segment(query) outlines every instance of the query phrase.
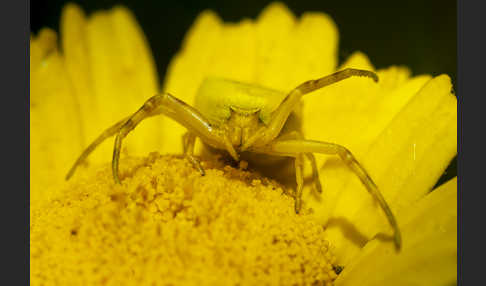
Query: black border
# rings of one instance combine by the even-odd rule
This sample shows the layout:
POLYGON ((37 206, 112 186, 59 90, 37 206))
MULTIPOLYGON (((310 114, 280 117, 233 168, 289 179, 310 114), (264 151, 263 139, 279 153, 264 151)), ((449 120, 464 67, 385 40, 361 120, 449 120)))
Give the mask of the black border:
POLYGON ((29 207, 30 203, 29 196, 29 152, 30 148, 29 131, 30 118, 29 105, 29 76, 30 72, 29 57, 30 20, 29 22, 30 1, 3 1, 0 9, 1 13, 0 22, 2 41, 2 72, 1 76, 2 98, 1 104, 2 108, 1 117, 2 127, 1 131, 3 148, 2 157, 3 176, 4 182, 2 190, 2 205, 1 209, 2 225, 2 254, 3 266, 2 284, 9 285, 29 285, 30 275, 29 250, 30 224, 29 207))
POLYGON ((483 133, 485 119, 484 103, 485 87, 480 85, 485 82, 483 69, 486 65, 484 28, 486 24, 484 18, 485 4, 481 1, 464 1, 458 0, 458 83, 457 87, 458 93, 458 206, 458 285, 481 285, 475 281, 483 281, 484 265, 483 259, 485 254, 485 237, 483 233, 485 201, 484 183, 478 181, 484 177, 484 168, 482 162, 485 157, 483 133), (467 141, 467 148, 464 144, 464 131, 467 127, 472 131, 468 132, 475 137, 467 141), (465 165, 468 160, 470 165, 465 165))

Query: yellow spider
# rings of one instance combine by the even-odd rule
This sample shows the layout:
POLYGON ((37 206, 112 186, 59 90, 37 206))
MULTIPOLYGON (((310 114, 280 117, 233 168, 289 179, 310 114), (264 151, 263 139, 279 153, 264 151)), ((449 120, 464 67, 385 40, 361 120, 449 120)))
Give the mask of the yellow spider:
POLYGON ((295 88, 287 94, 258 86, 217 78, 207 78, 201 85, 195 101, 195 108, 167 93, 156 95, 147 100, 138 111, 104 131, 79 157, 65 178, 70 179, 76 169, 98 145, 108 138, 116 134, 112 165, 113 176, 116 183, 120 183, 118 171, 120 152, 123 138, 144 119, 161 114, 168 116, 187 128, 188 132, 184 137, 184 154, 203 176, 205 172, 198 159, 193 155, 196 136, 205 144, 213 148, 227 151, 235 161, 240 161, 240 155, 251 153, 295 158, 295 164, 297 187, 295 198, 295 210, 298 214, 302 205, 303 173, 303 158, 305 154, 311 162, 314 181, 318 192, 322 192, 315 160, 313 153, 338 155, 358 177, 371 195, 378 201, 394 231, 394 241, 397 249, 401 248, 401 236, 395 217, 376 185, 366 171, 347 148, 337 144, 304 139, 300 131, 285 126, 290 115, 298 105, 302 96, 313 91, 353 76, 363 76, 372 78, 375 82, 379 81, 377 75, 371 71, 355 69, 346 69, 315 80, 309 80, 295 88))

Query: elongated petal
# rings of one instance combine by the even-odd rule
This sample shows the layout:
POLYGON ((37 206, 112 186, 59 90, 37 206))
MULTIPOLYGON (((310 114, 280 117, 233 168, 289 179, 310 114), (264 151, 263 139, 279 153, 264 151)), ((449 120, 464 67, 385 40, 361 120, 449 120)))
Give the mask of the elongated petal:
MULTIPOLYGON (((408 103, 381 134, 366 153, 358 158, 374 179, 392 210, 396 212, 402 208, 408 206, 430 191, 457 151, 457 116, 456 99, 451 93, 451 84, 449 76, 443 75, 430 80, 408 103)), ((390 228, 383 212, 366 191, 357 178, 350 172, 343 170, 342 175, 336 174, 335 179, 340 179, 346 182, 338 198, 328 224, 327 232, 329 239, 335 242, 337 255, 342 263, 346 264, 367 240, 374 236, 378 232, 391 234, 390 228)), ((399 227, 402 222, 398 221, 399 227)))
MULTIPOLYGON (((105 12, 97 12, 87 20, 80 8, 72 4, 64 9, 61 23, 63 48, 65 53, 69 74, 75 86, 76 95, 82 106, 82 123, 84 135, 83 142, 85 146, 107 128, 116 122, 135 112, 149 98, 158 92, 157 78, 154 63, 146 40, 133 15, 126 9, 120 6, 105 12)), ((141 155, 157 149, 160 133, 156 120, 147 120, 132 132, 137 135, 128 137, 124 145, 129 153, 141 155)), ((105 162, 110 161, 113 144, 102 144, 101 149, 94 152, 90 160, 97 162, 105 162)))
POLYGON ((337 29, 332 19, 324 13, 310 12, 304 13, 298 21, 283 4, 273 3, 262 12, 256 23, 256 32, 258 40, 257 70, 255 72, 255 83, 278 90, 289 91, 303 82, 316 77, 320 77, 331 73, 337 65, 337 50, 338 36, 337 29))
POLYGON ((364 286, 379 285, 425 285, 429 286, 440 285, 452 285, 457 279, 457 178, 454 178, 431 193, 409 208, 398 214, 398 218, 402 223, 402 229, 404 238, 403 247, 399 255, 385 244, 375 240, 369 242, 351 264, 346 267, 336 281, 336 285, 360 285, 364 286))
POLYGON ((94 117, 95 103, 89 58, 89 54, 86 37, 86 26, 88 21, 82 9, 75 4, 69 3, 63 9, 61 16, 60 28, 62 53, 63 53, 65 65, 70 81, 73 87, 73 93, 79 103, 80 111, 83 118, 79 120, 82 127, 82 135, 81 142, 82 146, 88 146, 90 138, 86 138, 88 134, 92 134, 99 131, 100 126, 92 124, 88 124, 84 122, 86 117, 94 117))
POLYGON ((81 151, 80 136, 80 124, 79 107, 72 93, 72 87, 67 76, 63 60, 57 49, 55 32, 48 29, 42 29, 37 36, 31 37, 30 49, 31 53, 30 72, 30 162, 31 202, 35 203, 46 194, 48 187, 55 185, 63 181, 63 176, 68 169, 70 163, 74 161, 77 153, 81 151))

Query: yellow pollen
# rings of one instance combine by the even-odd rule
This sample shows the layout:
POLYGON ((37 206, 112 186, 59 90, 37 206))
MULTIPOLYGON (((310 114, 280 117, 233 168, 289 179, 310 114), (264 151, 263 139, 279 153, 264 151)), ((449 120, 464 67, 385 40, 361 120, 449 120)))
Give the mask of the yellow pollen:
POLYGON ((293 198, 286 195, 279 184, 258 174, 229 166, 217 161, 205 161, 206 176, 202 176, 187 160, 174 156, 163 156, 153 153, 145 158, 122 157, 120 173, 121 186, 114 184, 110 169, 106 166, 98 169, 92 168, 80 173, 48 200, 31 211, 31 285, 320 285, 330 285, 337 276, 335 260, 324 237, 322 226, 316 223, 308 209, 299 215, 295 215, 293 198))

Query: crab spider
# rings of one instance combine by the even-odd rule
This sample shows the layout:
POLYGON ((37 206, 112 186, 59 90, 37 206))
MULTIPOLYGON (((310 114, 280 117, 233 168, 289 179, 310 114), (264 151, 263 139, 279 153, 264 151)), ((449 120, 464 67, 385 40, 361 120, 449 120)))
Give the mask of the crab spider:
POLYGON ((295 198, 295 210, 298 214, 302 205, 303 173, 303 160, 305 155, 312 163, 313 178, 317 189, 321 193, 321 187, 313 153, 338 155, 360 180, 381 207, 394 231, 394 241, 397 249, 401 248, 401 235, 395 217, 376 185, 363 167, 348 149, 338 144, 304 139, 298 129, 285 134, 281 134, 282 129, 303 95, 353 76, 362 76, 372 78, 376 83, 379 79, 374 72, 348 68, 318 79, 306 81, 287 94, 261 87, 219 78, 208 78, 201 85, 195 100, 195 108, 167 93, 156 95, 147 100, 138 111, 107 129, 92 143, 87 147, 74 164, 65 178, 70 179, 76 169, 98 145, 111 136, 116 135, 112 163, 113 180, 119 184, 118 168, 121 147, 123 138, 142 121, 147 118, 161 114, 168 116, 188 129, 183 141, 185 155, 203 176, 204 170, 199 161, 193 154, 196 137, 206 144, 216 149, 227 151, 234 160, 239 161, 241 152, 247 152, 295 158, 297 188, 295 198))

